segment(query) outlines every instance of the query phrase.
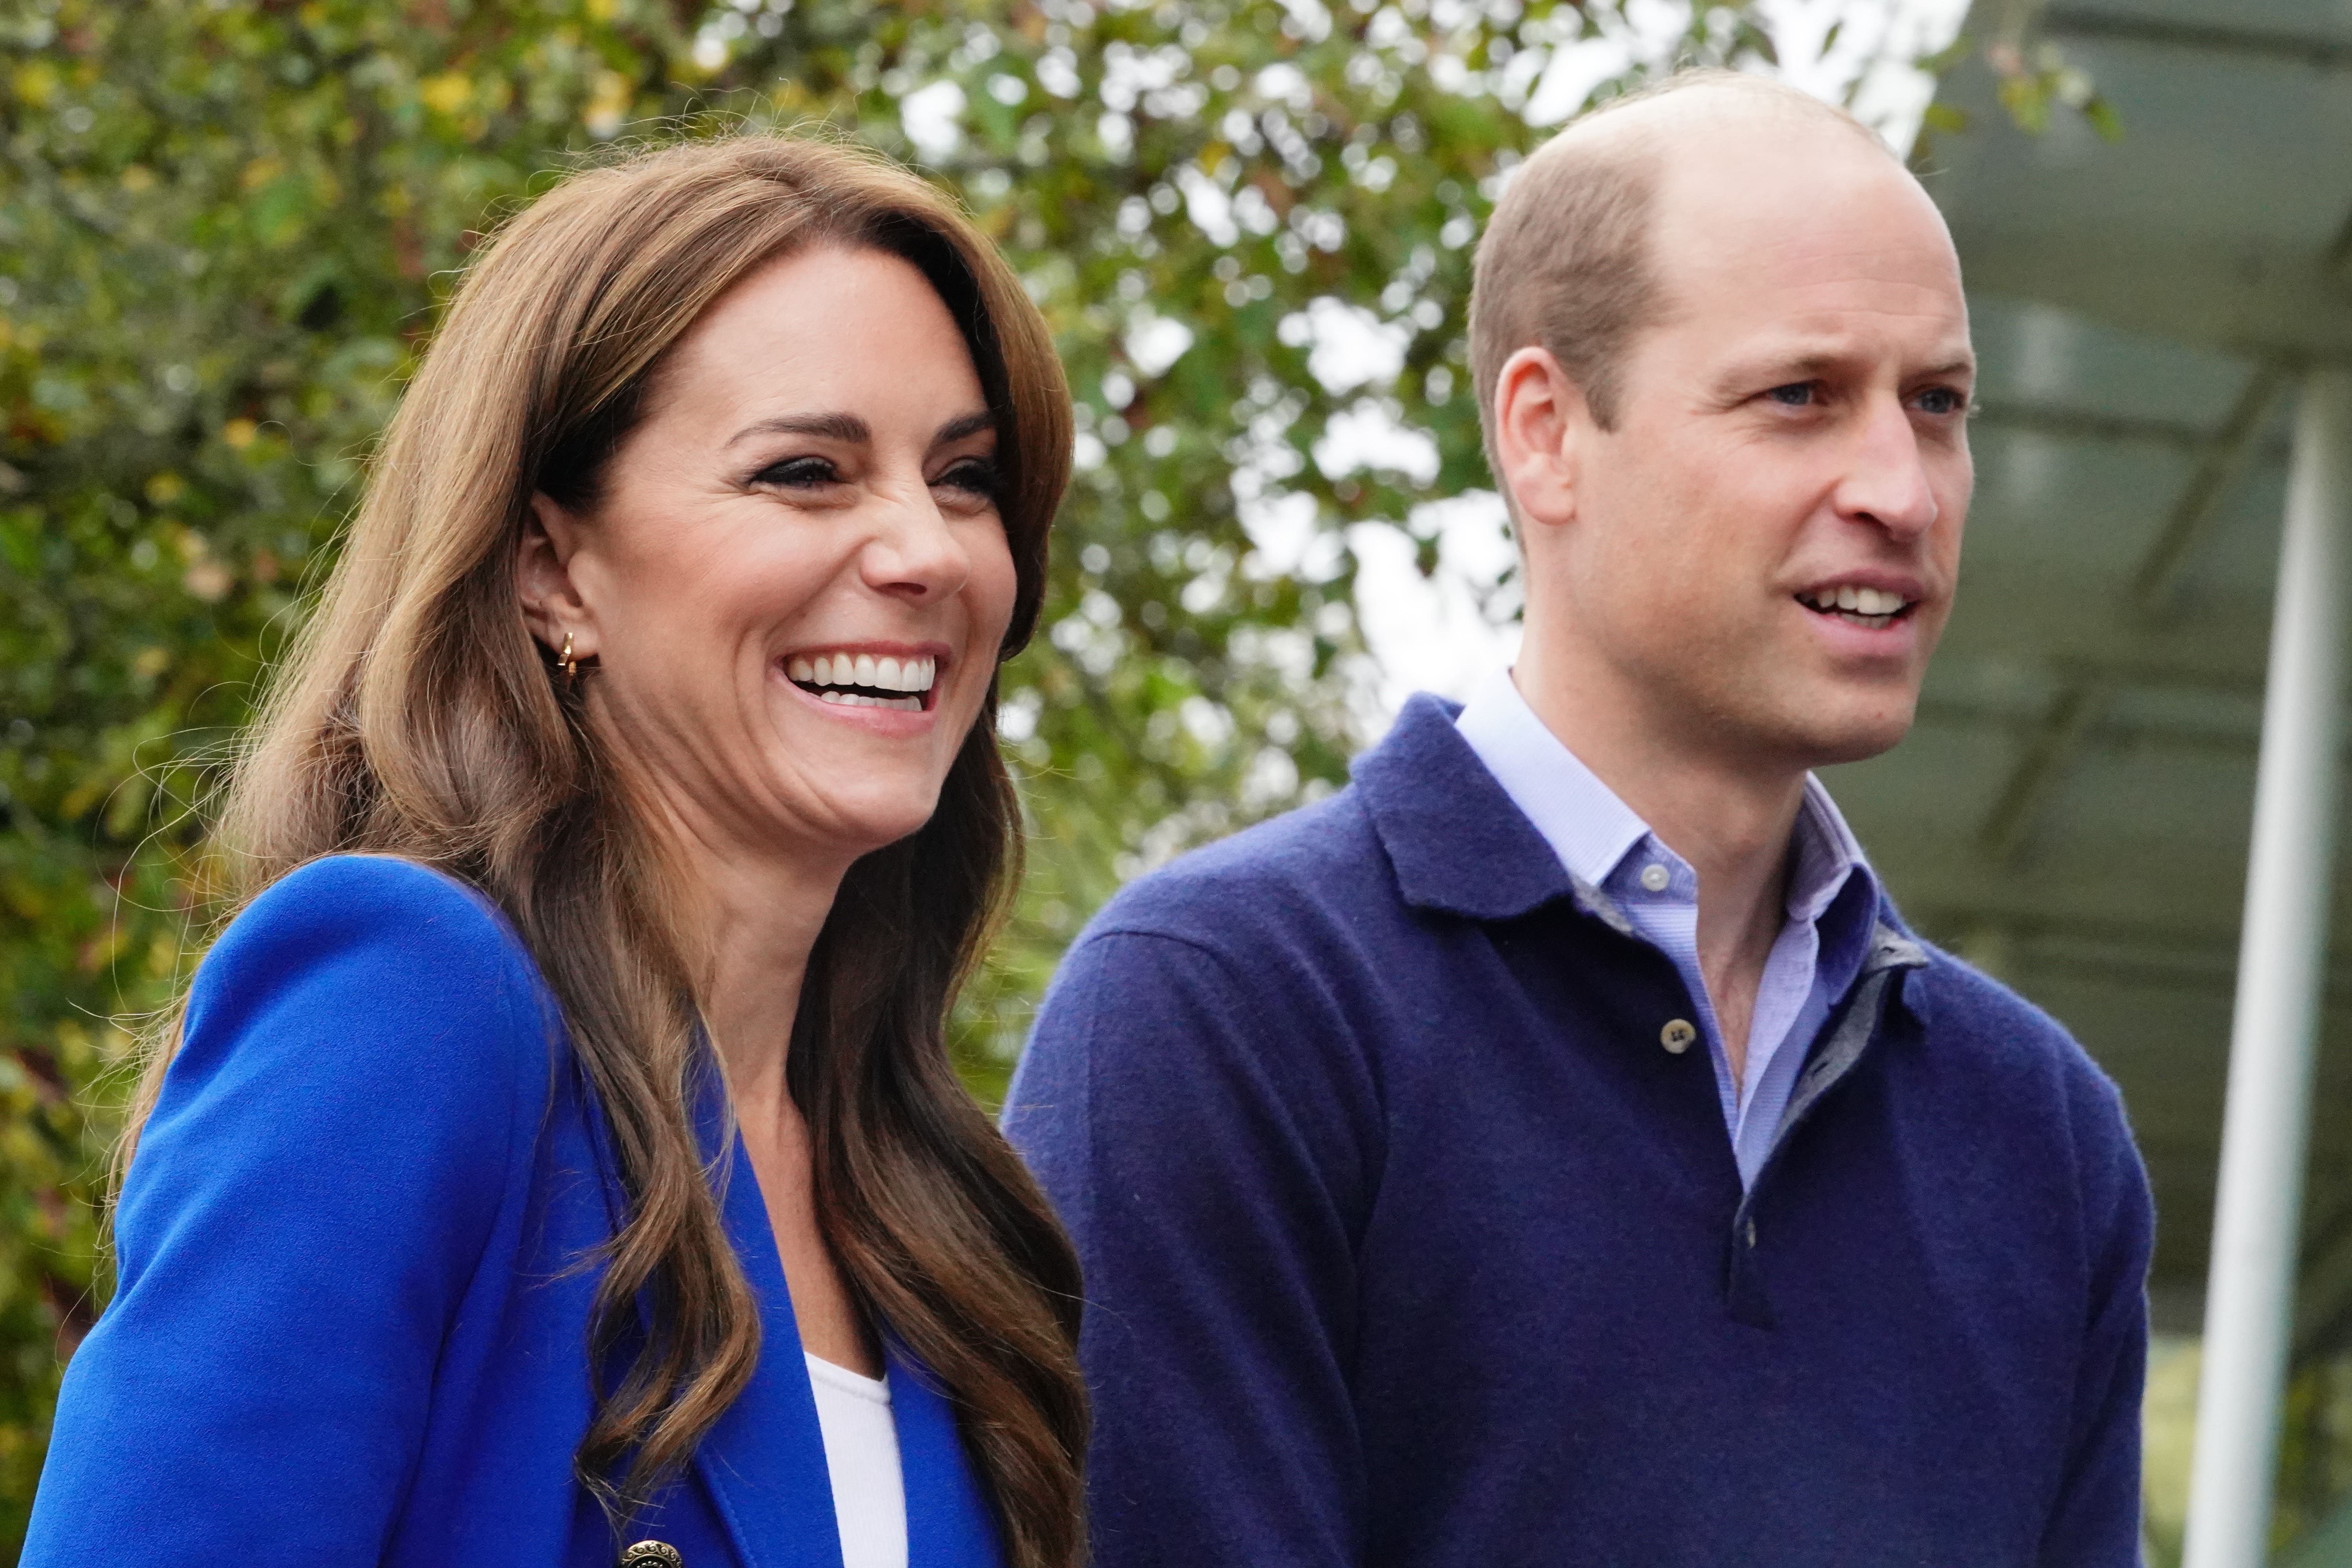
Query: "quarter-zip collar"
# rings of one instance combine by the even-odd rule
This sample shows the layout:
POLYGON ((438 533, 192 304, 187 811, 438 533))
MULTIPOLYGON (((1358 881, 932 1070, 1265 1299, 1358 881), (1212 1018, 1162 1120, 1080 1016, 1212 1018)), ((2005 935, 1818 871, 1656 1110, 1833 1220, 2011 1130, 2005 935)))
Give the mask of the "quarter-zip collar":
MULTIPOLYGON (((1454 726, 1460 707, 1424 694, 1409 700, 1389 736, 1355 765, 1354 780, 1408 905, 1486 921, 1516 920, 1561 899, 1632 940, 1643 941, 1626 915, 1602 889, 1571 874, 1548 840, 1521 812, 1454 726)), ((1771 1152, 1733 1214, 1725 1275, 1726 1306, 1736 1320, 1769 1328, 1773 1318, 1758 1268, 1762 1246, 1756 1211, 1791 1137, 1867 1056, 1902 990, 1901 974, 1929 963, 1928 951, 1910 935, 1881 891, 1868 953, 1824 1032, 1815 1042, 1778 1125, 1771 1152)))

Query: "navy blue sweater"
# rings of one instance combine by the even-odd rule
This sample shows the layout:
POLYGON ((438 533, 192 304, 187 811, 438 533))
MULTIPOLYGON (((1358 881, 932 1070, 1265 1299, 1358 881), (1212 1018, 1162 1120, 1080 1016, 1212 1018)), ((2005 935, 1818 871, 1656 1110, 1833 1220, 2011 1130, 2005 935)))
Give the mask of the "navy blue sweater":
POLYGON ((1772 1155, 1744 1195, 1706 1051, 1664 1049, 1661 1031, 1694 1008, 1672 964, 1569 874, 1454 731, 1445 706, 1418 698, 1339 796, 1189 857, 1129 888, 1088 927, 1056 979, 1013 1091, 1006 1125, 1064 1213, 1088 1270, 1083 1351, 1099 1421, 1090 1479, 1099 1568, 1601 1565, 1617 1568, 2132 1567, 2136 1563, 2150 1197, 2115 1089, 2056 1024, 1996 984, 1908 937, 1886 910, 1864 973, 1815 1040, 1772 1155))

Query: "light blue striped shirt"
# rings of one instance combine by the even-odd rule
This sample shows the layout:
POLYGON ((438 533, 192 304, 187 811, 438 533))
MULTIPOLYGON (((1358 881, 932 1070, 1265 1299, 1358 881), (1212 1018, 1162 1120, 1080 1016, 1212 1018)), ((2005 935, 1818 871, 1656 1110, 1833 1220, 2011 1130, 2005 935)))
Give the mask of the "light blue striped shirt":
POLYGON ((1460 733, 1574 877, 1608 895, 1639 932, 1672 961, 1689 992, 1715 1066, 1721 1105, 1743 1184, 1752 1184, 1769 1154, 1808 1047, 1856 976, 1868 952, 1878 902, 1877 881, 1827 791, 1809 774, 1792 837, 1785 922, 1769 954, 1751 1016, 1743 1079, 1735 1079, 1696 954, 1696 873, 1543 724, 1504 670, 1482 684, 1456 721, 1460 733))

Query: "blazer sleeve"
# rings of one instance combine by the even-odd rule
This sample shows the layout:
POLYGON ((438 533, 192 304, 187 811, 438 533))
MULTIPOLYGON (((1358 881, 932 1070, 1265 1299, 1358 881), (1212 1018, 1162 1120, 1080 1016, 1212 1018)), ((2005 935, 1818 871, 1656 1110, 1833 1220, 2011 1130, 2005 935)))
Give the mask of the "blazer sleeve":
POLYGON ((1087 1281, 1081 1352, 1096 1415, 1087 1473, 1094 1559, 1099 1568, 1187 1568, 1265 1563, 1294 1568, 1350 1568, 1363 1559, 1365 1472, 1348 1377, 1356 1331, 1356 1250, 1367 1188, 1364 1093, 1300 1008, 1268 996, 1267 974, 1181 937, 1110 931, 1075 947, 1045 1005, 1006 1107, 1006 1131, 1059 1209, 1079 1250, 1087 1281))
POLYGON ((397 859, 348 857, 315 862, 271 888, 233 923, 201 965, 182 1038, 127 1176, 116 1219, 119 1289, 68 1366, 22 1563, 31 1568, 239 1563, 320 1568, 378 1563, 415 1467, 441 1345, 504 1212, 522 1201, 530 1146, 548 1090, 554 1025, 526 953, 486 903, 454 880, 397 859))
POLYGON ((2050 1568, 2137 1568, 2141 1562, 2142 1498, 2141 1417, 2148 1338, 2147 1283, 2154 1239, 2154 1211, 2147 1173, 2132 1141, 2118 1092, 2085 1058, 2075 1078, 2076 1139, 2090 1263, 2084 1339, 2076 1378, 2067 1460, 2042 1542, 2041 1562, 2050 1568))

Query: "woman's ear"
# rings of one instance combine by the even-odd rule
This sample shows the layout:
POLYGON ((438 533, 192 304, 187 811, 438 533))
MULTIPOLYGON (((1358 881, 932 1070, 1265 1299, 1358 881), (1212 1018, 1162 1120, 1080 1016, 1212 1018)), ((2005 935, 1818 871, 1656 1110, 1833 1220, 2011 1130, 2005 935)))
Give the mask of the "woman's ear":
POLYGON ((545 494, 534 492, 519 546, 515 565, 517 591, 526 621, 535 637, 551 651, 561 650, 570 637, 573 657, 584 659, 596 654, 596 634, 592 615, 579 594, 569 569, 580 538, 580 522, 572 513, 545 494))
POLYGON ((1498 374, 1494 405, 1496 458, 1517 515, 1528 525, 1563 525, 1574 517, 1577 499, 1576 434, 1592 419, 1582 393, 1549 351, 1529 345, 1512 353, 1498 374))

